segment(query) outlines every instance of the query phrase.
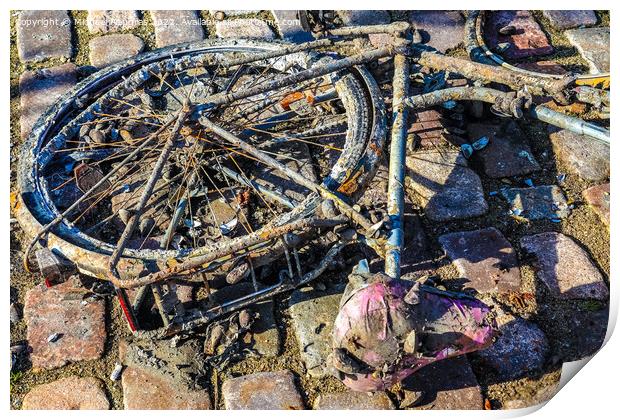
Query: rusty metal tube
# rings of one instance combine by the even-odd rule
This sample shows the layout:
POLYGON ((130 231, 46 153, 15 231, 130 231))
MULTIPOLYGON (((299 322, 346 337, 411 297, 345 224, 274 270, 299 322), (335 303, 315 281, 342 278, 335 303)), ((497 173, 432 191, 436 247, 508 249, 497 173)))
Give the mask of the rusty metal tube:
POLYGON ((389 164, 387 209, 390 222, 390 231, 386 245, 385 266, 385 273, 396 280, 400 277, 400 260, 401 252, 404 242, 403 220, 404 202, 404 187, 407 128, 408 107, 403 103, 409 90, 409 62, 406 56, 398 54, 394 59, 393 96, 393 122, 392 126, 389 164))

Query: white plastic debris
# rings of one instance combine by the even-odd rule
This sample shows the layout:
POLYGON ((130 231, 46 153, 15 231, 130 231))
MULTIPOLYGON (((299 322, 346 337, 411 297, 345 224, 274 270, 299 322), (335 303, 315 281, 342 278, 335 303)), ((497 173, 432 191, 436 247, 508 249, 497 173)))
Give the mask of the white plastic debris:
POLYGON ((238 223, 238 218, 234 217, 236 218, 234 218, 228 222, 220 225, 220 230, 222 234, 227 235, 231 233, 236 227, 238 223))

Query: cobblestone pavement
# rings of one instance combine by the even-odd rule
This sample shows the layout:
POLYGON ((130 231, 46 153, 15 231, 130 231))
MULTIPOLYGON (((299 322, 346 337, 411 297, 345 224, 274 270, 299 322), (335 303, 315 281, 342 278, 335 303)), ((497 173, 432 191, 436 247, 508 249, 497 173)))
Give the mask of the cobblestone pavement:
MULTIPOLYGON (((487 350, 428 366, 385 393, 355 394, 329 375, 327 356, 332 324, 347 273, 360 257, 373 258, 356 249, 348 250, 339 269, 325 274, 311 287, 260 305, 259 328, 248 342, 257 352, 220 370, 209 371, 200 385, 160 374, 163 368, 181 359, 190 366, 197 347, 190 342, 179 347, 178 353, 138 348, 131 340, 115 299, 86 300, 83 278, 48 289, 36 275, 25 274, 20 264, 25 239, 17 223, 11 222, 11 408, 16 409, 266 409, 345 409, 448 409, 519 408, 545 401, 556 392, 562 362, 585 357, 598 349, 605 334, 609 283, 609 150, 583 137, 527 121, 507 122, 498 118, 477 119, 477 110, 469 106, 459 110, 434 109, 412 114, 409 136, 411 148, 407 161, 406 247, 403 262, 405 279, 433 271, 447 288, 471 290, 497 309, 502 336, 487 350), (485 136, 490 139, 489 146, 466 160, 456 146, 485 136), (143 369, 134 364, 139 357, 156 360, 159 370, 143 369), (120 364, 123 372, 112 380, 111 373, 120 364)), ((15 170, 19 146, 40 114, 80 79, 105 66, 158 47, 216 37, 241 37, 301 42, 312 39, 291 11, 212 10, 204 11, 38 11, 11 12, 11 188, 15 192, 15 170)), ((501 11, 486 21, 489 45, 511 44, 504 56, 525 67, 577 72, 609 71, 609 14, 591 11, 501 11), (519 29, 512 35, 497 35, 497 29, 510 24, 519 29)), ((445 53, 462 57, 464 15, 457 11, 337 11, 337 22, 355 25, 407 20, 419 27, 423 42, 445 53)), ((385 167, 360 202, 364 204, 385 196, 385 167)), ((390 97, 390 83, 381 86, 390 97)), ((370 37, 373 44, 381 43, 381 37, 370 37)))

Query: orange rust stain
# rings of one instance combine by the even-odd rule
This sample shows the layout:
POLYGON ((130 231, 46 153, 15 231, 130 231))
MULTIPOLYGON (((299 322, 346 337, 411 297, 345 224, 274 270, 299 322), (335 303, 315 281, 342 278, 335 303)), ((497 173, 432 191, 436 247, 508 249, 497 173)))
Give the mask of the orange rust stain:
POLYGON ((303 92, 298 91, 289 94, 283 98, 280 102, 280 104, 285 110, 289 110, 290 108, 290 104, 297 101, 302 99, 306 97, 305 96, 303 92))
POLYGON ((13 191, 13 192, 10 193, 10 205, 12 210, 15 211, 19 209, 21 204, 19 200, 19 195, 18 193, 13 191))
POLYGON ((356 172, 353 176, 339 187, 337 191, 344 194, 349 195, 353 194, 358 188, 356 181, 364 172, 363 168, 362 168, 356 172))

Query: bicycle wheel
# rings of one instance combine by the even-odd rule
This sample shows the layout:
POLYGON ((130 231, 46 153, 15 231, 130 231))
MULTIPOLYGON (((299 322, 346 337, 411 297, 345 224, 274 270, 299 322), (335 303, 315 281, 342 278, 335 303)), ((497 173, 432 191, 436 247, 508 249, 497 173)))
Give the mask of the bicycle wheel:
MULTIPOLYGON (((21 203, 16 215, 26 233, 33 237, 46 225, 59 220, 50 230, 45 245, 75 263, 80 272, 103 279, 108 277, 107 265, 119 239, 167 143, 173 143, 163 169, 145 203, 137 229, 125 248, 117 265, 120 278, 131 279, 169 267, 170 263, 201 254, 233 239, 310 214, 319 202, 316 196, 245 153, 204 132, 198 121, 201 101, 217 93, 238 91, 270 79, 298 72, 333 58, 327 54, 304 52, 228 67, 230 60, 285 48, 285 43, 238 40, 209 40, 150 52, 102 70, 79 83, 38 120, 23 146, 18 172, 21 203), (186 100, 196 105, 174 134, 171 122, 186 100), (85 193, 102 180, 101 186, 85 198, 85 193), (80 205, 64 217, 63 213, 78 201, 80 205)), ((385 111, 375 82, 363 67, 356 67, 207 110, 209 119, 346 199, 355 199, 372 176, 385 139, 385 111)), ((215 264, 211 269, 230 270, 231 265, 215 264)))

